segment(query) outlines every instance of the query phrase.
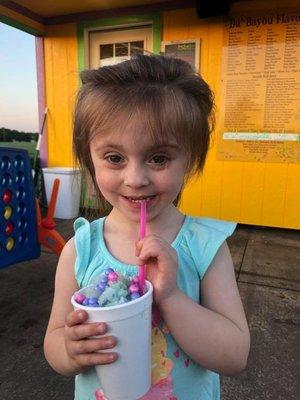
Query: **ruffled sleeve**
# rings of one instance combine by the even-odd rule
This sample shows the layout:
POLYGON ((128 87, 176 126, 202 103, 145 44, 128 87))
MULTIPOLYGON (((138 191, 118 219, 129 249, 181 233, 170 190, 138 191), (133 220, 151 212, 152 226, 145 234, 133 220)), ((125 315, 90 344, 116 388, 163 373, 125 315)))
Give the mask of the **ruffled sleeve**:
POLYGON ((74 223, 75 239, 75 246, 77 255, 75 263, 75 277, 77 281, 79 286, 81 287, 88 267, 89 266, 91 245, 91 233, 90 224, 85 218, 79 217, 81 218, 76 219, 74 223))
POLYGON ((186 244, 192 257, 200 278, 202 280, 206 272, 218 250, 223 243, 234 231, 236 227, 236 223, 207 218, 192 218, 186 232, 186 244))

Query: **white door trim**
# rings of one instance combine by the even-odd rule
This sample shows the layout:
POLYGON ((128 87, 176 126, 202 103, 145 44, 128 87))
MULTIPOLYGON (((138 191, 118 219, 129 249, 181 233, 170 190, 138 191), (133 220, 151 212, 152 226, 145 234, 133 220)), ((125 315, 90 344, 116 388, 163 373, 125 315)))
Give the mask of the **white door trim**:
POLYGON ((136 27, 152 27, 153 30, 153 20, 148 20, 150 21, 146 21, 133 23, 126 24, 110 25, 98 27, 86 28, 84 30, 84 68, 89 68, 90 52, 89 33, 93 31, 106 31, 118 29, 124 29, 136 27))

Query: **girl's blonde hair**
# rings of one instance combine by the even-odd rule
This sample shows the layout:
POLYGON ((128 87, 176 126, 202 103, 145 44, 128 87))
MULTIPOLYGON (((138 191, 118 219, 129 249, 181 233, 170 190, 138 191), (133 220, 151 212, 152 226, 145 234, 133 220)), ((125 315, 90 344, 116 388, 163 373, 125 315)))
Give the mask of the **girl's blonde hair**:
POLYGON ((114 131, 121 126, 125 127, 131 118, 135 117, 144 126, 143 133, 150 135, 157 144, 166 142, 168 138, 175 139, 186 153, 187 157, 186 179, 202 171, 209 146, 210 136, 214 126, 214 106, 213 95, 207 83, 192 68, 188 63, 180 59, 158 55, 148 55, 136 54, 131 59, 112 66, 105 66, 95 70, 86 70, 81 73, 82 85, 78 93, 74 116, 73 147, 76 158, 84 174, 85 182, 91 180, 100 200, 100 210, 108 206, 99 191, 95 178, 95 173, 89 150, 90 140, 96 135, 114 131))

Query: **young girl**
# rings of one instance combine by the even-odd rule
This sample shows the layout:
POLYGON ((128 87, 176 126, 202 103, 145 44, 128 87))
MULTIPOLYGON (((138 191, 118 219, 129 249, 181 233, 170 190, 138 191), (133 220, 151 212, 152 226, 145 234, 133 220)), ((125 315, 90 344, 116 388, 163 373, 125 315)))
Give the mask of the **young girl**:
POLYGON ((148 280, 152 282, 154 289, 152 344, 152 387, 142 400, 215 400, 220 398, 219 374, 230 375, 238 373, 245 368, 249 349, 249 331, 235 280, 234 270, 226 239, 234 230, 236 224, 205 218, 196 218, 184 215, 175 207, 186 180, 202 170, 208 149, 212 122, 213 99, 210 89, 185 61, 166 57, 137 55, 129 61, 84 72, 76 106, 74 130, 74 149, 82 168, 90 174, 98 195, 112 206, 108 216, 90 223, 81 217, 75 221, 75 236, 66 244, 59 261, 56 275, 54 300, 44 346, 47 360, 56 371, 65 375, 76 375, 75 400, 105 400, 94 366, 114 362, 118 359, 117 348, 118 338, 111 336, 105 323, 86 323, 87 315, 84 311, 73 311, 70 301, 73 292, 90 283, 109 266, 130 277, 137 273, 137 265, 146 264, 148 280), (144 239, 137 241, 141 200, 147 202, 147 234, 144 239))

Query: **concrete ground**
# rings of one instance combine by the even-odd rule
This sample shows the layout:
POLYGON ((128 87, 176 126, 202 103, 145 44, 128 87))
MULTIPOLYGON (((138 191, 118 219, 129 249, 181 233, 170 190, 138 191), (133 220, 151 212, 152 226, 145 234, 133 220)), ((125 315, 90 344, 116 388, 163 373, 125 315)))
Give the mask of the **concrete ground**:
MULTIPOLYGON (((234 234, 228 241, 233 257, 238 284, 251 331, 252 344, 247 369, 239 376, 230 378, 226 377, 222 378, 222 400, 268 400, 295 400, 300 397, 296 393, 296 334, 299 330, 299 319, 296 315, 296 301, 299 297, 299 281, 296 276, 300 263, 300 233, 295 231, 244 226, 239 226, 234 234)), ((53 372, 46 362, 43 355, 43 339, 51 305, 57 256, 43 249, 40 259, 25 262, 0 270, 0 344, 0 400, 27 400, 31 399, 46 400, 71 400, 73 396, 73 378, 64 378, 53 372)), ((67 239, 72 236, 72 221, 58 221, 57 230, 67 239)))

